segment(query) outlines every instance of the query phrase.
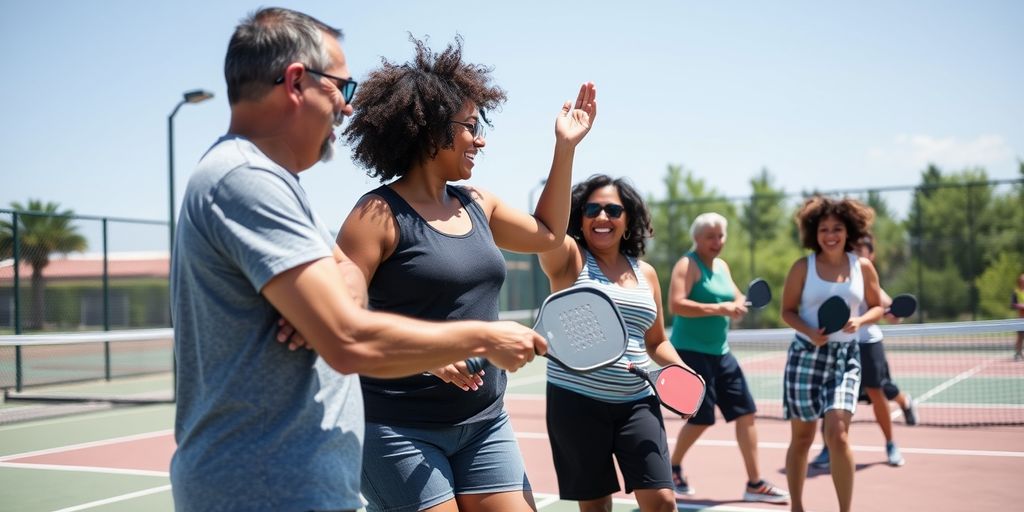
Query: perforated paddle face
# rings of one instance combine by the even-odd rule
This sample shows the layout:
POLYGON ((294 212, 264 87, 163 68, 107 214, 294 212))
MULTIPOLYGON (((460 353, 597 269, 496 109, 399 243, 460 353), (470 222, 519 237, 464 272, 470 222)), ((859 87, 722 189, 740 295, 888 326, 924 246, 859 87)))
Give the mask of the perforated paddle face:
POLYGON ((890 305, 889 312, 894 316, 900 318, 904 318, 912 316, 916 312, 917 306, 917 298, 911 294, 902 294, 893 298, 892 304, 890 305))
POLYGON ((770 303, 772 296, 771 289, 767 282, 759 278, 754 280, 749 284, 746 296, 747 298, 746 302, 748 307, 761 308, 770 303))
POLYGON ((655 390, 661 403, 671 410, 683 416, 692 416, 700 406, 703 400, 705 389, 704 382, 695 374, 678 365, 670 365, 651 373, 654 383, 655 390))
POLYGON ((823 303, 818 311, 818 327, 824 329, 824 334, 831 334, 838 331, 844 327, 850 317, 850 311, 849 307, 843 299, 838 296, 832 296, 823 303))
POLYGON ((588 371, 611 365, 624 355, 628 339, 624 321, 617 307, 607 295, 596 288, 585 286, 578 286, 552 294, 542 305, 534 330, 541 334, 548 342, 547 356, 570 369, 578 371, 588 371))

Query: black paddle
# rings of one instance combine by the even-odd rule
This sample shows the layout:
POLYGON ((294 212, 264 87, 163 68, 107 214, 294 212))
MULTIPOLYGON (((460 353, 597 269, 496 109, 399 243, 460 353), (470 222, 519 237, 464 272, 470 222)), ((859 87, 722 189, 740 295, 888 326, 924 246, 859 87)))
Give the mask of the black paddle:
POLYGON ((772 294, 770 287, 766 281, 760 278, 756 278, 750 282, 746 295, 746 306, 754 308, 762 308, 771 302, 772 294))
POLYGON ((887 312, 898 318, 906 318, 912 316, 916 311, 918 303, 916 297, 911 294, 900 294, 893 298, 892 302, 887 312))
POLYGON ((823 333, 827 335, 841 330, 849 320, 851 311, 845 300, 838 296, 831 296, 821 305, 817 313, 818 321, 818 327, 824 329, 823 333))

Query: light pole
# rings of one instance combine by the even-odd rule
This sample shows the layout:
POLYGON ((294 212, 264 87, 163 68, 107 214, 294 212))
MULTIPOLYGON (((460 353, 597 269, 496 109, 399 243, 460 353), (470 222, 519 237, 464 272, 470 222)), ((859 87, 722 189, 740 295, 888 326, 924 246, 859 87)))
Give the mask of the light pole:
POLYGON ((199 89, 184 92, 182 99, 174 108, 168 117, 168 168, 169 190, 169 240, 168 253, 170 254, 173 246, 175 233, 175 211, 174 148, 173 121, 174 117, 182 105, 189 103, 198 103, 214 97, 213 93, 199 89))

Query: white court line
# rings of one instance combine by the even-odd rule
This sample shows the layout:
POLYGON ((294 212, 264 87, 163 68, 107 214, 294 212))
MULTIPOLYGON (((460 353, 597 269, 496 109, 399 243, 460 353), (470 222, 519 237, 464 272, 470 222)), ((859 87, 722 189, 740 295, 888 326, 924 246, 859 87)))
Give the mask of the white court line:
MULTIPOLYGON (((139 407, 126 408, 119 411, 111 411, 109 410, 70 416, 37 421, 28 421, 6 426, 0 426, 0 433, 27 428, 37 428, 41 426, 56 424, 64 424, 79 421, 95 419, 94 414, 103 414, 104 419, 132 414, 147 413, 152 413, 151 406, 141 406, 139 407)), ((154 404, 163 407, 171 404, 154 404)))
MULTIPOLYGON (((942 455, 988 457, 1024 458, 1024 452, 1016 451, 976 450, 932 448, 913 448, 900 446, 900 451, 904 453, 911 453, 931 455, 942 455)), ((733 448, 738 446, 735 441, 723 440, 698 440, 696 444, 700 446, 728 447, 733 448)), ((535 440, 548 440, 548 434, 539 432, 516 432, 516 438, 535 440)), ((759 448, 787 450, 789 445, 783 442, 762 442, 757 443, 759 448)), ((852 445, 851 448, 856 452, 882 452, 885 448, 876 446, 852 445)), ((814 444, 811 449, 820 449, 822 444, 814 444)), ((668 445, 675 445, 675 440, 669 440, 668 445)))
POLYGON ((21 469, 32 469, 56 471, 81 472, 138 476, 169 477, 169 472, 165 471, 161 471, 130 469, 83 466, 44 464, 8 462, 0 462, 0 468, 21 469))
POLYGON ((966 371, 942 383, 916 398, 920 402, 924 402, 936 395, 942 392, 956 384, 971 377, 993 363, 1003 359, 1005 357, 999 356, 990 359, 969 370, 966 371))
POLYGON ((5 462, 13 459, 58 453, 72 450, 95 447, 156 437, 168 435, 173 433, 173 429, 167 429, 158 431, 131 435, 100 440, 34 451, 8 455, 0 457, 0 462, 5 462))
POLYGON ((101 500, 91 502, 71 507, 60 509, 53 512, 75 512, 89 509, 104 505, 128 500, 149 495, 167 491, 171 489, 171 485, 166 485, 121 495, 101 500))
POLYGON ((536 509, 540 510, 556 503, 560 501, 558 496, 556 495, 541 493, 534 493, 534 497, 536 502, 536 509))

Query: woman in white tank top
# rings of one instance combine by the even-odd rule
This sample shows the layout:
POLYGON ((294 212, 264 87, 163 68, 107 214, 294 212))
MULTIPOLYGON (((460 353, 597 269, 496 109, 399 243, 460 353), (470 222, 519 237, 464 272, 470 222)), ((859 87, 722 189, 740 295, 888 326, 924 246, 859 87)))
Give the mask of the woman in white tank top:
POLYGON ((805 202, 796 217, 803 247, 812 250, 812 254, 795 262, 786 278, 782 301, 782 320, 796 330, 796 337, 790 346, 784 378, 784 416, 791 421, 792 439, 787 453, 786 470, 793 512, 803 511, 802 491, 806 476, 809 449, 815 437, 818 418, 824 418, 825 440, 831 455, 831 470, 841 512, 851 510, 854 463, 848 439, 849 426, 856 406, 861 374, 856 332, 863 326, 877 322, 882 316, 878 275, 870 261, 852 253, 855 241, 868 233, 875 214, 871 208, 853 199, 838 200, 815 195, 805 202), (822 303, 832 295, 841 296, 855 313, 863 302, 867 307, 863 314, 853 314, 841 331, 826 336, 818 326, 817 313, 822 303))

